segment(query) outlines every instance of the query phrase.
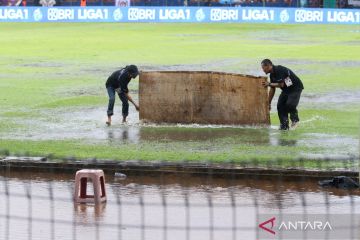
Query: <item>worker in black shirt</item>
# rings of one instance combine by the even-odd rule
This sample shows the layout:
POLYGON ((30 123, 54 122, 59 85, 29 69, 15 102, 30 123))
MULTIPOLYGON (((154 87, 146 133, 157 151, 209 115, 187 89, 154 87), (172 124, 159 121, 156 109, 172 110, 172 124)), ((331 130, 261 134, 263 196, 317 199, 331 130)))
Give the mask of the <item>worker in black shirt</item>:
POLYGON ((139 107, 133 100, 129 94, 128 84, 132 79, 137 77, 139 73, 138 68, 134 65, 130 65, 123 68, 112 73, 106 82, 106 86, 109 98, 107 113, 108 119, 106 123, 109 127, 111 124, 111 118, 113 114, 114 105, 115 101, 115 92, 117 92, 119 97, 122 102, 122 107, 123 123, 125 122, 128 115, 129 109, 129 105, 128 101, 130 101, 135 107, 137 111, 139 111, 139 107))
POLYGON ((281 88, 282 91, 279 97, 277 105, 278 114, 280 122, 280 130, 289 130, 289 114, 291 122, 291 128, 294 129, 298 126, 299 120, 297 108, 300 99, 301 93, 304 88, 302 83, 300 79, 289 69, 283 66, 279 65, 275 65, 268 59, 264 59, 261 63, 262 68, 265 74, 270 74, 270 82, 264 81, 263 84, 264 87, 270 87, 269 98, 269 109, 271 109, 271 103, 275 93, 275 88, 281 88))

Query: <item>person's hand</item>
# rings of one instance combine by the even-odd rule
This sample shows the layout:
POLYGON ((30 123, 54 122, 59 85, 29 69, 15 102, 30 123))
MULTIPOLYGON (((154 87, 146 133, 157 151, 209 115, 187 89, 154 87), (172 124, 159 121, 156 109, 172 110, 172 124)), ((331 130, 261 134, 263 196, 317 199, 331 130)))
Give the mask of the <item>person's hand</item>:
POLYGON ((135 106, 135 107, 138 112, 140 109, 138 105, 135 106))
POLYGON ((263 87, 269 87, 269 84, 271 84, 267 81, 263 81, 262 84, 263 87))

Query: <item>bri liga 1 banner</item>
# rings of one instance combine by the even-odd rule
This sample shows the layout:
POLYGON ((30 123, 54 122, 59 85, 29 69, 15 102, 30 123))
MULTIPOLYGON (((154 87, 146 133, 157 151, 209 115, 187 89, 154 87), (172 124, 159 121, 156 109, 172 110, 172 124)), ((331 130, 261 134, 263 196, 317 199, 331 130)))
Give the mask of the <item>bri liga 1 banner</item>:
POLYGON ((227 22, 240 23, 258 23, 303 24, 360 24, 360 9, 319 9, 297 8, 276 8, 240 7, 0 7, 0 22, 180 22, 203 23, 223 23, 227 22))

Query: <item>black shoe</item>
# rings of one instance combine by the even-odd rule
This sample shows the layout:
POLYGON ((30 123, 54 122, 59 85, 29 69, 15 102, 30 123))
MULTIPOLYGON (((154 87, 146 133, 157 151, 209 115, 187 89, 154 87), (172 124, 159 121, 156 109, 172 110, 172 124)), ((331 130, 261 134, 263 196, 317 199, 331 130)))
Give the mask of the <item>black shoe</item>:
POLYGON ((287 126, 281 125, 279 129, 280 130, 289 130, 289 126, 287 126))

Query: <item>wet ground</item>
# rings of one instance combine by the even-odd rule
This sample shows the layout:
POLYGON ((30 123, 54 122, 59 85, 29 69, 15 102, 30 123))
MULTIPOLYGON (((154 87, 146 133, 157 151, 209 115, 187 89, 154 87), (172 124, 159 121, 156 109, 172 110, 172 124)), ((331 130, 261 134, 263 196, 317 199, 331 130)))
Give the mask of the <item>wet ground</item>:
MULTIPOLYGON (((264 127, 222 125, 176 124, 150 124, 141 122, 135 109, 131 106, 128 123, 122 125, 119 113, 113 117, 113 126, 109 127, 105 125, 106 118, 104 107, 83 107, 73 108, 70 112, 66 109, 44 110, 35 118, 16 118, 16 123, 23 127, 18 127, 11 130, 11 135, 7 132, 0 132, 0 137, 5 139, 26 140, 79 140, 85 143, 106 144, 115 144, 119 146, 123 144, 150 144, 161 149, 166 148, 170 145, 179 146, 183 149, 215 151, 225 149, 231 150, 233 147, 250 145, 259 146, 288 146, 322 148, 321 152, 303 152, 298 156, 316 158, 342 158, 358 156, 358 139, 353 137, 334 134, 306 133, 289 140, 289 135, 278 131, 278 126, 264 127)), ((300 128, 328 120, 318 114, 301 122, 300 128)), ((120 112, 119 103, 114 110, 120 112)), ((315 101, 322 101, 318 97, 315 101)))
MULTIPOLYGON (((240 146, 295 146, 309 151, 300 150, 296 157, 325 158, 333 158, 333 159, 359 156, 358 146, 360 141, 354 136, 326 133, 312 132, 310 131, 291 138, 277 131, 277 125, 266 128, 243 126, 205 125, 184 125, 180 124, 168 125, 145 124, 139 121, 138 114, 131 105, 128 124, 121 124, 121 106, 118 98, 115 107, 114 125, 109 128, 105 126, 106 116, 106 93, 102 84, 95 87, 86 88, 71 87, 55 89, 54 95, 61 98, 86 96, 95 97, 103 96, 104 100, 104 105, 78 107, 74 106, 62 107, 42 107, 30 109, 18 109, 19 111, 10 111, 0 110, 1 122, 11 125, 3 132, 0 125, 0 138, 10 140, 74 140, 84 143, 109 144, 139 144, 145 143, 160 149, 180 147, 184 151, 215 151, 219 149, 227 149, 231 150, 240 146)), ((354 90, 338 90, 330 92, 316 93, 306 89, 301 97, 300 110, 301 123, 300 127, 319 126, 323 122, 327 123, 331 120, 320 114, 313 114, 309 117, 302 118, 302 110, 330 109, 341 110, 351 107, 352 111, 359 106, 360 98, 360 91, 355 87, 354 90)), ((157 70, 200 70, 209 69, 215 71, 225 71, 259 75, 264 75, 259 68, 255 68, 253 64, 249 59, 236 58, 197 64, 162 65, 144 65, 139 68, 146 71, 157 70)), ((80 74, 90 74, 101 79, 116 67, 83 66, 54 62, 41 62, 36 64, 23 64, 22 66, 29 69, 60 68, 60 74, 64 74, 72 77, 73 72, 80 74), (68 68, 75 68, 80 71, 63 71, 68 68)), ((290 65, 298 65, 299 75, 310 74, 301 70, 312 71, 311 69, 303 67, 303 65, 320 64, 322 72, 328 66, 341 66, 354 67, 358 65, 359 61, 341 61, 337 62, 319 61, 310 61, 298 59, 286 59, 285 62, 290 65)), ((135 101, 137 101, 137 82, 132 82, 130 89, 135 101)), ((272 107, 272 113, 276 111, 276 95, 272 107)), ((39 71, 38 75, 47 74, 39 71)), ((359 129, 355 125, 354 130, 359 129)))
POLYGON ((14 239, 18 240, 27 239, 110 239, 171 239, 175 240, 192 239, 257 239, 258 229, 257 217, 262 214, 297 214, 301 213, 324 214, 360 214, 360 190, 349 191, 330 188, 324 189, 319 187, 316 180, 306 179, 297 179, 297 181, 287 181, 277 178, 260 179, 255 176, 248 176, 242 179, 199 177, 178 174, 146 176, 130 176, 124 181, 107 174, 107 187, 108 200, 106 204, 96 205, 74 205, 73 200, 74 174, 27 173, 27 172, 1 171, 0 176, 0 239, 14 239))
MULTIPOLYGON (((191 160, 238 160, 256 158, 292 158, 303 157, 318 158, 331 157, 336 159, 359 156, 358 119, 355 108, 360 106, 358 77, 359 55, 358 26, 273 26, 258 24, 249 26, 245 24, 209 25, 204 28, 197 25, 155 25, 139 24, 135 26, 102 24, 34 26, 34 34, 24 43, 23 38, 29 31, 28 26, 15 26, 4 24, 1 29, 9 34, 11 41, 2 41, 5 50, 0 58, 0 83, 2 91, 0 95, 0 134, 1 146, 15 153, 32 152, 38 155, 58 152, 64 156, 75 154, 72 148, 79 150, 79 156, 92 157, 97 153, 104 158, 152 160, 184 160, 171 156, 189 153, 185 157, 191 160), (304 81, 305 89, 300 104, 301 125, 298 130, 287 134, 278 133, 275 121, 270 128, 255 128, 240 126, 229 126, 171 125, 159 126, 140 123, 136 112, 131 107, 129 123, 125 125, 120 124, 120 106, 117 100, 114 124, 110 129, 105 126, 106 98, 104 83, 111 72, 130 63, 136 63, 141 70, 194 70, 220 71, 256 75, 263 75, 260 64, 262 58, 271 58, 275 64, 282 64, 293 70, 304 81), (119 46, 118 52, 111 46, 119 46), (116 31, 118 39, 113 37, 116 31), (120 38, 122 45, 117 45, 120 38), (96 151, 87 153, 97 147, 96 151), (88 34, 92 37, 84 38, 88 34)), ((131 93, 136 96, 137 82, 133 81, 130 87, 131 93)), ((276 120, 276 101, 273 102, 272 119, 276 120)))

